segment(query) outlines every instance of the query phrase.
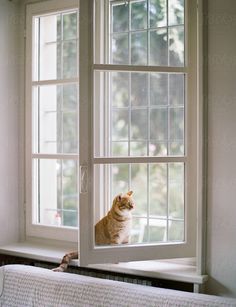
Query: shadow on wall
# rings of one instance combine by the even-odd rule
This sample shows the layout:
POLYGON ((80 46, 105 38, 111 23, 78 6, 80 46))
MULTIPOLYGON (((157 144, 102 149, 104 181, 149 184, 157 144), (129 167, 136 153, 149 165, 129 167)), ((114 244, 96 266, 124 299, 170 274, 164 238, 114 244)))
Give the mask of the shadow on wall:
POLYGON ((227 288, 221 283, 215 279, 209 276, 209 279, 206 284, 205 289, 205 293, 215 295, 227 297, 233 298, 234 296, 236 299, 235 293, 231 291, 227 288))

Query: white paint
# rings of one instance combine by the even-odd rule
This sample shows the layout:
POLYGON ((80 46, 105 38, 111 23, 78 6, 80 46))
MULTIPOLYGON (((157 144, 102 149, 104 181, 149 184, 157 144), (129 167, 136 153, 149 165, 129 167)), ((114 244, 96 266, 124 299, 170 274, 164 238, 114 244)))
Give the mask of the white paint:
POLYGON ((10 2, 6 0, 0 1, 0 36, 1 40, 0 47, 0 130, 0 140, 1 144, 0 149, 0 244, 4 244, 18 239, 19 232, 19 228, 18 218, 19 214, 18 203, 18 170, 19 166, 18 155, 18 140, 19 122, 18 118, 19 114, 19 76, 21 55, 19 51, 19 26, 20 22, 19 9, 17 2, 10 2))
POLYGON ((209 28, 209 52, 208 56, 209 68, 209 108, 208 161, 209 165, 208 192, 208 212, 207 235, 207 261, 206 265, 209 276, 209 281, 206 287, 207 292, 213 294, 236 297, 236 160, 236 49, 236 41, 235 37, 236 29, 236 0, 209 0, 209 12, 208 16, 209 28))

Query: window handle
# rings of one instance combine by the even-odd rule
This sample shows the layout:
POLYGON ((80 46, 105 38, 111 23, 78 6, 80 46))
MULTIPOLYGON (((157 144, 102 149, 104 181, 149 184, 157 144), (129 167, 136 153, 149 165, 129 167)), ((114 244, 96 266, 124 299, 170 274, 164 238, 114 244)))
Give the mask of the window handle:
POLYGON ((81 165, 80 168, 80 193, 83 194, 87 193, 88 191, 88 169, 87 165, 81 165))

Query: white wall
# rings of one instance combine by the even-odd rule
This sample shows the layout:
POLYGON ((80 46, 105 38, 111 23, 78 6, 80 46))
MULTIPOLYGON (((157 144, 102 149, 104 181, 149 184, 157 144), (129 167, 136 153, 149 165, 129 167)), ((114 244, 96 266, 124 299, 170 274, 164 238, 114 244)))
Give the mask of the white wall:
POLYGON ((236 0, 209 0, 208 16, 209 28, 208 54, 209 72, 209 112, 208 157, 209 161, 208 196, 207 253, 207 273, 211 276, 207 286, 207 292, 219 295, 232 296, 236 297, 236 0))
POLYGON ((20 58, 19 49, 19 25, 20 21, 19 16, 19 10, 17 1, 0 0, 0 245, 5 244, 17 240, 19 235, 19 226, 18 217, 19 213, 18 206, 18 169, 19 165, 18 156, 18 152, 19 110, 19 71, 20 67, 19 62, 20 58))

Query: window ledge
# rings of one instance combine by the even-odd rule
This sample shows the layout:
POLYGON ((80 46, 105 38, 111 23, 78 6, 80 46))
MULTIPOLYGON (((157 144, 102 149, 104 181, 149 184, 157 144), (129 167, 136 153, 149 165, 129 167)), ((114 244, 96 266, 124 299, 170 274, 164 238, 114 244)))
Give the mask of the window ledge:
MULTIPOLYGON (((209 276, 205 275, 199 275, 196 270, 195 259, 191 258, 182 258, 180 259, 150 260, 148 261, 121 262, 116 264, 95 264, 87 266, 90 268, 113 272, 130 274, 147 277, 176 281, 187 282, 200 285, 206 282, 209 276)), ((43 261, 55 263, 60 263, 61 260, 64 254, 72 250, 65 247, 55 246, 30 242, 24 242, 20 243, 16 243, 0 247, 0 254, 4 254, 32 259, 40 261, 43 261)), ((72 260, 71 266, 75 266, 79 265, 78 260, 72 260)))

